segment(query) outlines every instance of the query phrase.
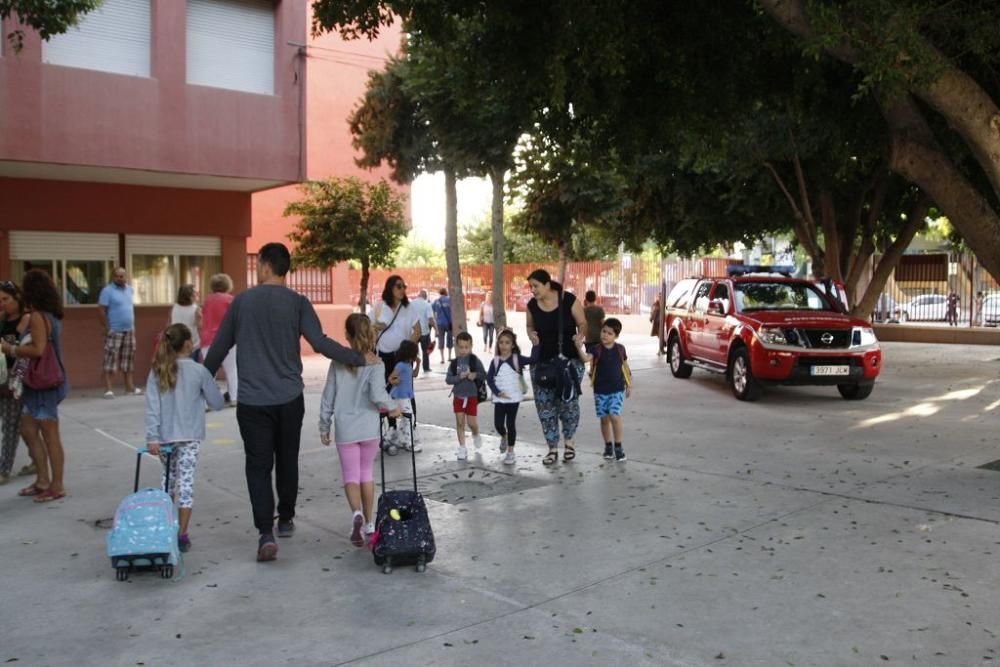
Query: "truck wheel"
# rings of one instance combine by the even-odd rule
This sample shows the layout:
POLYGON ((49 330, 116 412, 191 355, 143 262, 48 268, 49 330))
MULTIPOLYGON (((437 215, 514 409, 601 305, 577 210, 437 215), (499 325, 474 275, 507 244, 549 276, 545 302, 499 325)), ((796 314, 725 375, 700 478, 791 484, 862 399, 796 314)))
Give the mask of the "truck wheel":
POLYGON ((671 336, 668 346, 668 359, 672 375, 677 378, 685 379, 691 376, 693 368, 690 364, 686 362, 679 342, 679 336, 675 334, 671 336))
POLYGON ((867 398, 872 392, 874 385, 870 384, 860 385, 862 384, 838 384, 837 388, 842 397, 847 400, 862 400, 867 398))
POLYGON ((754 378, 751 368, 748 351, 744 348, 740 348, 733 353, 730 363, 729 374, 732 392, 737 399, 744 401, 755 401, 761 397, 761 387, 758 381, 754 378))

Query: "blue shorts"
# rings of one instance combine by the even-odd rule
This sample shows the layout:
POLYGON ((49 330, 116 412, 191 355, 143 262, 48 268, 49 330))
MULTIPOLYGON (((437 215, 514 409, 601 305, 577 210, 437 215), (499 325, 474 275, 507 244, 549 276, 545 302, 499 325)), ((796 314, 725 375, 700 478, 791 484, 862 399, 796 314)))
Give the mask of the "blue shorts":
POLYGON ((35 390, 25 387, 22 394, 23 413, 38 421, 58 421, 58 405, 61 401, 59 389, 43 390, 35 390))
POLYGON ((620 416, 624 405, 625 395, 624 391, 605 394, 594 394, 596 413, 597 417, 600 418, 611 416, 620 416))

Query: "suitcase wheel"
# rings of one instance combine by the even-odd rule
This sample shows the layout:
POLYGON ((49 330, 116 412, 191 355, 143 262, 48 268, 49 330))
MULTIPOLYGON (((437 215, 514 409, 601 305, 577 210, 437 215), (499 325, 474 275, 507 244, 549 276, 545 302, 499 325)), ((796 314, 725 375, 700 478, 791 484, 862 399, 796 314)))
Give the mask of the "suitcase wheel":
POLYGON ((415 572, 422 573, 426 571, 426 559, 424 555, 419 556, 415 565, 415 572))
POLYGON ((116 568, 116 577, 117 581, 123 582, 128 580, 130 567, 126 566, 120 566, 116 568))
POLYGON ((386 557, 383 563, 382 568, 383 574, 390 574, 393 570, 390 557, 386 557))
POLYGON ((165 579, 169 579, 173 577, 174 571, 173 565, 169 565, 160 566, 160 574, 161 578, 165 579))

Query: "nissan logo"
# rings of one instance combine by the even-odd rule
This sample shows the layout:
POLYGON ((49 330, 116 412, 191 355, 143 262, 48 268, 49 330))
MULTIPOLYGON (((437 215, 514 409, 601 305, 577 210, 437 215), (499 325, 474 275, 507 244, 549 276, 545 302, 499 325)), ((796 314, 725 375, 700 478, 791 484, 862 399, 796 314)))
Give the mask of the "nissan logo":
POLYGON ((834 335, 829 332, 825 332, 820 338, 821 342, 826 345, 830 345, 834 340, 834 335))

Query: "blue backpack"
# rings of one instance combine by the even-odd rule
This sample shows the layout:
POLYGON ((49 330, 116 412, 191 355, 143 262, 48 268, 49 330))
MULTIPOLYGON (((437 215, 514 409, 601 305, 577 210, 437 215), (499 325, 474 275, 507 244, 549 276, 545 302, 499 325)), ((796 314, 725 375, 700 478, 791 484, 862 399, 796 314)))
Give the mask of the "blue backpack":
MULTIPOLYGON (((115 570, 118 581, 126 581, 131 571, 141 568, 158 571, 162 578, 167 579, 174 577, 174 568, 182 563, 178 542, 179 522, 177 510, 170 496, 163 490, 152 488, 138 490, 139 468, 145 449, 139 449, 136 467, 135 492, 121 500, 115 513, 113 526, 106 538, 107 554, 115 570)), ((169 489, 169 458, 171 451, 168 446, 161 449, 168 453, 166 485, 169 489)))

